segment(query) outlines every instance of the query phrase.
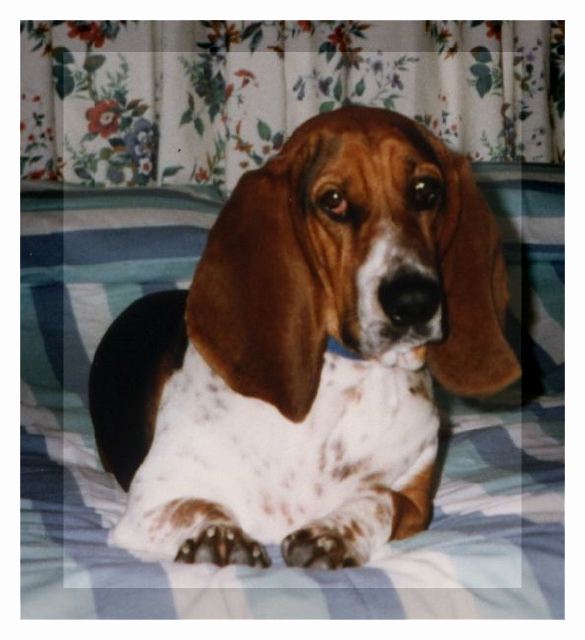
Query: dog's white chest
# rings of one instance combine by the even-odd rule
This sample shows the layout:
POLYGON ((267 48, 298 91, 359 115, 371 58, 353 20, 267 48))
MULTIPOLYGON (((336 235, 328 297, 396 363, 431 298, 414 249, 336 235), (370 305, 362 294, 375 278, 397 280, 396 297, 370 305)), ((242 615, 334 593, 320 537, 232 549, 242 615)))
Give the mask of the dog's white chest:
MULTIPOLYGON (((302 423, 291 423, 270 404, 234 393, 222 380, 211 371, 193 347, 189 345, 183 365, 167 382, 161 400, 153 445, 131 486, 128 511, 114 532, 115 542, 124 546, 175 551, 177 543, 172 531, 159 517, 160 532, 155 531, 153 516, 172 500, 196 497, 226 507, 247 533, 263 543, 278 543, 290 532, 337 509, 357 491, 361 483, 377 476, 388 487, 400 489, 435 457, 438 420, 432 403, 427 375, 326 354, 319 390, 311 411, 302 423)), ((177 540, 185 533, 177 531, 177 540)))

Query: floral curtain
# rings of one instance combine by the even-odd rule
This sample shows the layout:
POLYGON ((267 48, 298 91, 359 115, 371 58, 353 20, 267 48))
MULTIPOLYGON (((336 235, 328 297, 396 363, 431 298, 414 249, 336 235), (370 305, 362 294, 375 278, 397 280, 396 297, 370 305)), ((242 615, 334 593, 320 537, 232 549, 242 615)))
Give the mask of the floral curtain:
POLYGON ((83 21, 26 21, 21 23, 21 178, 56 181, 92 186, 124 186, 208 184, 229 192, 244 171, 262 165, 302 121, 315 114, 355 102, 397 110, 423 123, 454 149, 477 161, 564 162, 564 21, 198 21, 83 21))

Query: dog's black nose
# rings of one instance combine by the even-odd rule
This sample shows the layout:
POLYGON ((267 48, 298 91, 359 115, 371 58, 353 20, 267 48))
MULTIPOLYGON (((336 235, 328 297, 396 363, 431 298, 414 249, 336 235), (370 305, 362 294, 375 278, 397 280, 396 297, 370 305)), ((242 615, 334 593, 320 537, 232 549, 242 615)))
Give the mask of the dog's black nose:
POLYGON ((441 292, 439 284, 436 280, 416 272, 404 272, 389 280, 383 280, 378 289, 378 299, 383 310, 396 328, 405 329, 412 326, 427 323, 436 313, 441 301, 441 292))

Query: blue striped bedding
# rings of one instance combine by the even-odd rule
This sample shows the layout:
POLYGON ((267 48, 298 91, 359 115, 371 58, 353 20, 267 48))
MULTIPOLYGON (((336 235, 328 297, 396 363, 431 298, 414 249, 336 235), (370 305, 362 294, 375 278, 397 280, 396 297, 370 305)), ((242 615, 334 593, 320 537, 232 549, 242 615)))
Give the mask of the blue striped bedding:
POLYGON ((564 614, 564 237, 564 177, 562 169, 533 165, 523 166, 479 165, 475 173, 499 220, 505 243, 513 301, 509 316, 509 335, 523 361, 522 407, 513 393, 489 404, 466 403, 438 392, 444 420, 441 442, 444 465, 431 526, 427 532, 386 546, 367 567, 329 572, 285 568, 276 548, 271 548, 272 569, 176 565, 134 555, 108 545, 108 531, 124 508, 125 496, 97 460, 87 405, 87 375, 93 352, 110 321, 136 298, 151 291, 188 286, 222 199, 210 189, 105 191, 63 190, 45 185, 24 185, 21 202, 21 613, 23 618, 256 618, 392 619, 407 618, 562 618, 564 614))

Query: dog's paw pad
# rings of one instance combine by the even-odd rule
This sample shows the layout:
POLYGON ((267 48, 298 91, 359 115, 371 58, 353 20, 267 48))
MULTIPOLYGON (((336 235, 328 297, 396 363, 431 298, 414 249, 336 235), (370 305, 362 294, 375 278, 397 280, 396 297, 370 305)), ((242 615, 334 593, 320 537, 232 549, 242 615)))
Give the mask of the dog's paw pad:
POLYGON ((174 561, 191 564, 198 563, 212 563, 222 567, 231 564, 238 564, 266 568, 270 566, 271 562, 266 550, 262 545, 245 534, 239 527, 223 524, 212 524, 205 528, 198 536, 186 540, 181 546, 174 561))
POLYGON ((333 529, 318 527, 297 530, 285 538, 282 544, 282 553, 286 563, 290 566, 317 569, 333 569, 360 566, 363 562, 358 555, 340 533, 333 529))

